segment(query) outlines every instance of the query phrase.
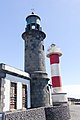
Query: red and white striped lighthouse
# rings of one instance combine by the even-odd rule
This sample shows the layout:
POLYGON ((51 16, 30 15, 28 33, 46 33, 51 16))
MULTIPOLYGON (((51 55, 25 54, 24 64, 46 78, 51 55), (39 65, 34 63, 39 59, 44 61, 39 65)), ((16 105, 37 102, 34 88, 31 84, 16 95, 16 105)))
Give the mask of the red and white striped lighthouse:
POLYGON ((52 100, 53 104, 56 103, 60 103, 67 102, 67 100, 66 93, 63 93, 62 90, 62 83, 60 69, 60 65, 59 61, 60 63, 59 58, 62 54, 60 50, 60 48, 59 48, 54 44, 52 44, 48 50, 47 54, 47 58, 48 56, 50 59, 51 73, 52 85, 52 100))

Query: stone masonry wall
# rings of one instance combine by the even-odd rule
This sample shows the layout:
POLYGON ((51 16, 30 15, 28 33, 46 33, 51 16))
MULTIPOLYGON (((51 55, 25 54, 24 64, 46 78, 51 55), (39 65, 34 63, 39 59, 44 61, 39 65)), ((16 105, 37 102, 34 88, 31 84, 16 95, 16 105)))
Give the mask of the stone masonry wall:
POLYGON ((30 109, 25 111, 21 111, 11 112, 5 113, 3 118, 5 118, 2 120, 69 120, 70 118, 69 110, 69 106, 67 104, 65 105, 50 107, 45 107, 30 109))
POLYGON ((47 76, 47 73, 45 73, 42 71, 40 72, 35 72, 31 74, 31 79, 32 77, 31 81, 31 85, 30 83, 31 87, 30 85, 31 91, 31 108, 42 107, 49 106, 50 104, 50 99, 49 95, 50 95, 48 87, 48 80, 49 80, 47 76))
POLYGON ((45 113, 44 108, 34 108, 36 109, 32 109, 25 111, 20 111, 10 113, 12 112, 9 113, 6 113, 5 116, 5 120, 46 120, 45 115, 45 113))
POLYGON ((44 40, 42 36, 44 33, 43 32, 32 30, 34 31, 31 31, 27 33, 24 34, 26 34, 25 41, 25 71, 31 73, 35 71, 46 71, 45 64, 45 55, 44 48, 44 44, 43 40, 44 40))
POLYGON ((36 80, 38 79, 34 80, 36 79, 32 79, 31 82, 31 107, 33 108, 40 107, 49 106, 49 100, 50 102, 49 97, 49 90, 47 88, 47 82, 49 82, 45 79, 36 80))
POLYGON ((46 120, 69 120, 70 116, 69 106, 67 105, 60 105, 62 106, 57 106, 46 108, 45 109, 46 116, 46 120))

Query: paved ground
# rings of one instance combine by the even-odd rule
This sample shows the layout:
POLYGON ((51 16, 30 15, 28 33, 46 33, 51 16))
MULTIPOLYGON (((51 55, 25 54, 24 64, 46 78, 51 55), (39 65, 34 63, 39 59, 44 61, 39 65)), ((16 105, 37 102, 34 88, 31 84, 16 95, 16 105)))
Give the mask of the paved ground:
POLYGON ((80 105, 70 105, 70 109, 71 119, 69 120, 80 120, 80 105))

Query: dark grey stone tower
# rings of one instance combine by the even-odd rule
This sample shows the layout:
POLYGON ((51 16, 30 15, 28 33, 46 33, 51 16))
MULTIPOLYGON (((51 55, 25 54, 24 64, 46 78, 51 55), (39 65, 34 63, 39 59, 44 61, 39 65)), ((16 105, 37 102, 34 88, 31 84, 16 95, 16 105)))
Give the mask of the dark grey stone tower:
POLYGON ((25 46, 25 71, 29 73, 30 73, 32 79, 31 80, 31 106, 32 108, 35 107, 49 106, 49 98, 48 81, 50 79, 48 79, 45 66, 45 59, 44 44, 44 40, 46 36, 44 32, 42 31, 42 27, 40 25, 40 21, 41 21, 40 17, 36 15, 32 12, 32 14, 27 17, 26 20, 27 24, 25 30, 25 31, 22 35, 23 40, 24 38, 25 46))

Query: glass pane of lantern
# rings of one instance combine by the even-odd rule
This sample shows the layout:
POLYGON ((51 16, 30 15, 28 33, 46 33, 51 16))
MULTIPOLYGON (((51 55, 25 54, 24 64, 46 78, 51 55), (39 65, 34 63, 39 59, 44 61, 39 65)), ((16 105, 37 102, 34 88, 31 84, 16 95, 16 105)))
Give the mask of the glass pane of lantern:
POLYGON ((35 26, 33 24, 32 29, 35 29, 35 26))

